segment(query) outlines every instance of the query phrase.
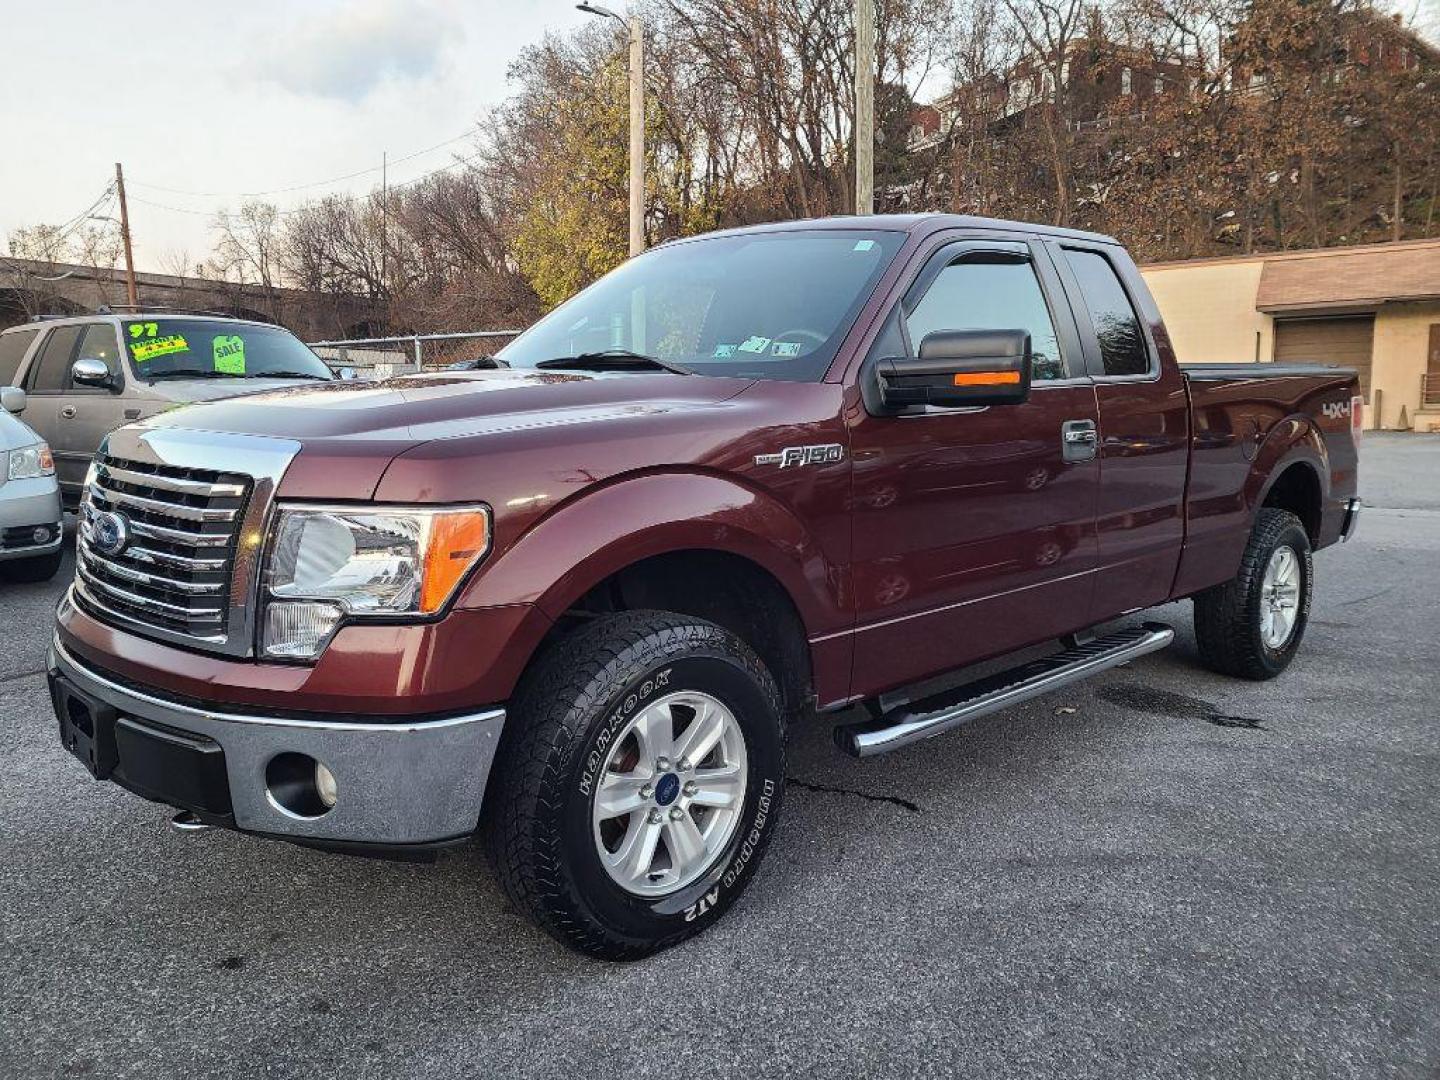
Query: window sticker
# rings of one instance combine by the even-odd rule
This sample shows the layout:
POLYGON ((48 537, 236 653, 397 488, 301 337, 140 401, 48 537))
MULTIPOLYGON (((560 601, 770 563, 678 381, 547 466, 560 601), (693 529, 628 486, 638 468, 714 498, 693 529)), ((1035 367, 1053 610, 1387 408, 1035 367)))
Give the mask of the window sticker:
POLYGON ((728 358, 733 356, 737 348, 735 344, 717 344, 712 355, 717 358, 728 358))
POLYGON ((142 364, 157 357, 189 351, 189 346, 183 335, 176 334, 155 338, 129 342, 131 354, 135 362, 142 364))
POLYGON ((153 322, 147 322, 145 323, 134 323, 129 325, 129 334, 132 339, 138 339, 142 337, 155 338, 158 332, 158 325, 153 322))
POLYGON ((852 250, 859 252, 869 251, 875 247, 875 241, 868 239, 857 240, 852 250))
POLYGON ((802 344, 797 342, 785 342, 777 341, 772 344, 771 351, 772 355, 779 357, 795 357, 800 355, 802 344))
POLYGON ((757 354, 761 354, 765 353, 771 342, 771 338, 759 336, 752 336, 738 346, 738 351, 743 352, 757 354))
POLYGON ((244 375, 246 371, 244 340, 239 335, 218 335, 213 338, 212 347, 214 370, 225 374, 244 375))

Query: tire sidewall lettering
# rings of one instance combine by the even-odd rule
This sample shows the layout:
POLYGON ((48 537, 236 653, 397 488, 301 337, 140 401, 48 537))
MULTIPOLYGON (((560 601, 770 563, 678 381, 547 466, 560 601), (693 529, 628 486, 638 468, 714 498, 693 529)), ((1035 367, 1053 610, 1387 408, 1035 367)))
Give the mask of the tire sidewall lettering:
POLYGON ((595 780, 604 764, 612 741, 628 722, 638 707, 648 701, 657 691, 669 688, 673 668, 667 667, 646 678, 638 688, 628 693, 612 711, 596 736, 593 744, 585 759, 578 783, 580 793, 588 800, 593 795, 595 780))
POLYGON ((661 925, 681 926, 718 918, 738 896, 759 865, 783 798, 783 741, 777 728, 765 730, 772 708, 747 672, 726 658, 692 655, 661 662, 655 669, 630 679, 584 744, 584 755, 572 780, 564 828, 582 893, 596 895, 590 906, 607 911, 606 921, 621 921, 655 934, 661 925), (660 694, 696 688, 719 697, 733 711, 745 734, 750 771, 741 826, 730 840, 727 849, 706 874, 683 889, 661 897, 639 897, 625 892, 609 878, 596 854, 591 823, 591 807, 598 778, 618 734, 645 703, 660 694))

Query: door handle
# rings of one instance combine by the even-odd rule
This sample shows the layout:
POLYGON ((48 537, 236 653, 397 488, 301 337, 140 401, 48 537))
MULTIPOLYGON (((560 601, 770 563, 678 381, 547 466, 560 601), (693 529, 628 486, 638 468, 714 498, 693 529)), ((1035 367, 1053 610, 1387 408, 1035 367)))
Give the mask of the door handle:
POLYGON ((59 415, 63 418, 70 419, 75 417, 77 413, 76 407, 72 405, 68 405, 61 408, 59 415))
POLYGON ((1093 460, 1097 455, 1098 433, 1094 420, 1072 420, 1062 423, 1062 447, 1063 459, 1068 462, 1079 462, 1093 460))

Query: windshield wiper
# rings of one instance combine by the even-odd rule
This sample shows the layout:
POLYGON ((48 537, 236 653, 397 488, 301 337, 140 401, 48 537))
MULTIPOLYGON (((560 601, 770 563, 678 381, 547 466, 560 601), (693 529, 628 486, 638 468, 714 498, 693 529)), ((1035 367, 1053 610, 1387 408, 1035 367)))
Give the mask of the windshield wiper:
POLYGON ((282 378, 300 378, 324 381, 332 381, 325 376, 307 372, 282 370, 280 371, 270 371, 246 373, 237 377, 251 379, 282 378))
POLYGON ((652 369, 666 371, 674 374, 689 375, 694 373, 683 366, 651 356, 624 349, 606 349, 608 350, 581 353, 570 357, 560 357, 537 362, 534 366, 538 369, 572 369, 606 371, 628 371, 652 369))

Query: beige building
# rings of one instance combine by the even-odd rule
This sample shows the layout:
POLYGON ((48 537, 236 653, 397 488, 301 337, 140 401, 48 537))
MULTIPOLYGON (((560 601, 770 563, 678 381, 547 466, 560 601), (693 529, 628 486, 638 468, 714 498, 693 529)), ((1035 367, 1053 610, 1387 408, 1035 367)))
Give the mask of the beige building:
POLYGON ((1368 428, 1440 431, 1440 239, 1154 264, 1141 269, 1158 303, 1182 362, 1252 361, 1315 362, 1356 367, 1360 374, 1368 428))

